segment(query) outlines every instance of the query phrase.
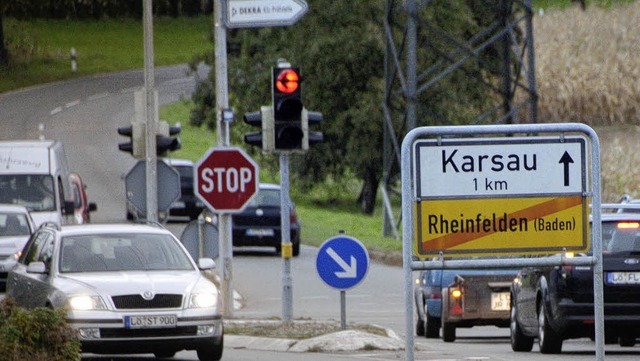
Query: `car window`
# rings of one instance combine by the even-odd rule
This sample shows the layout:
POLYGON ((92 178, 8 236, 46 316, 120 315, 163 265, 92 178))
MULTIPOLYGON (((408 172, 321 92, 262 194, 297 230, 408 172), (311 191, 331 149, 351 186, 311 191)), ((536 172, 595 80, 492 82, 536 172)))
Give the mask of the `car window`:
POLYGON ((610 253, 623 252, 640 252, 640 230, 638 222, 608 222, 602 224, 603 242, 603 249, 610 253))
POLYGON ((190 270, 194 269, 189 257, 171 236, 156 234, 116 234, 69 236, 62 238, 60 257, 60 272, 85 272, 139 270, 190 270))
POLYGON ((53 236, 48 232, 43 231, 36 234, 27 245, 25 248, 25 251, 22 255, 19 261, 21 263, 27 265, 32 262, 38 261, 39 256, 41 252, 47 244, 47 242, 51 242, 53 240, 53 236))
POLYGON ((280 191, 276 189, 260 189, 256 195, 249 203, 249 205, 254 206, 260 205, 261 206, 267 206, 280 207, 280 191))
POLYGON ((28 222, 25 214, 11 213, 7 213, 3 214, 0 214, 0 237, 5 236, 9 236, 30 235, 30 231, 28 222))
POLYGON ((56 209, 53 178, 49 175, 34 175, 24 174, 16 175, 13 174, 9 175, 0 175, 0 187, 2 190, 0 193, 0 203, 9 203, 22 205, 33 211, 52 211, 56 209))

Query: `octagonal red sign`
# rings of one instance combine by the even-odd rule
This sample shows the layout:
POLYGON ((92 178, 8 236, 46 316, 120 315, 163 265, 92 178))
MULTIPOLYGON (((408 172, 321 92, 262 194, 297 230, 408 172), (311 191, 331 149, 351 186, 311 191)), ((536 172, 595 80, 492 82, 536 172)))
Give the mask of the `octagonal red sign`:
POLYGON ((195 193, 212 211, 232 213, 241 211, 258 189, 259 181, 259 167, 241 148, 229 147, 213 147, 208 150, 204 157, 200 159, 195 168, 195 193))

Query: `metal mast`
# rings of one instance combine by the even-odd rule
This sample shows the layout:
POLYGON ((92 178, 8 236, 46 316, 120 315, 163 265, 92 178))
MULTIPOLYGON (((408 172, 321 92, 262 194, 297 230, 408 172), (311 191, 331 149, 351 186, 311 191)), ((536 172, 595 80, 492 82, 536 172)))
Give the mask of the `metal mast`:
MULTIPOLYGON (((438 22, 444 9, 457 3, 446 0, 387 0, 384 24, 386 45, 385 66, 385 99, 382 105, 384 117, 383 182, 381 187, 385 211, 383 215, 383 234, 398 237, 399 220, 394 219, 389 194, 400 194, 399 188, 400 150, 399 145, 407 132, 418 126, 434 125, 502 124, 537 123, 537 103, 532 22, 533 13, 532 0, 508 0, 468 1, 470 10, 482 8, 486 12, 477 14, 480 27, 473 33, 442 27, 438 22), (460 97, 460 92, 447 92, 443 84, 447 82, 463 83, 477 94, 479 88, 483 95, 482 101, 460 97), (444 98, 452 104, 460 103, 462 111, 445 113, 435 108, 434 103, 444 98)), ((446 9, 450 13, 456 10, 446 9)))

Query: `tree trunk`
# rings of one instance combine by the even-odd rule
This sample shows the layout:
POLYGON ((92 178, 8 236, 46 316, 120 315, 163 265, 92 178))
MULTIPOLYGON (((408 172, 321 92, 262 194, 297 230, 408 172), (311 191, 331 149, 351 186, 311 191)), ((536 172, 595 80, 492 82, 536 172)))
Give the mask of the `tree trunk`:
POLYGON ((376 201, 377 191, 379 180, 375 173, 370 170, 363 180, 364 182, 362 188, 358 201, 360 204, 362 213, 370 215, 374 212, 376 201))
POLYGON ((8 64, 8 53, 5 44, 4 37, 3 20, 3 16, 0 12, 0 66, 7 66, 8 64))

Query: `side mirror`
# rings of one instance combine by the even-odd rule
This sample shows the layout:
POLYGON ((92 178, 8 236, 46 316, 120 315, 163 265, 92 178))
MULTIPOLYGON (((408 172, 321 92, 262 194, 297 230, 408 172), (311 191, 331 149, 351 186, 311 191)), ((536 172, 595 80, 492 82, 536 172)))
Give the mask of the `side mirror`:
POLYGON ((71 215, 73 214, 75 209, 75 205, 73 201, 66 201, 65 199, 64 204, 63 213, 67 215, 71 215))
POLYGON ((201 270, 210 270, 215 269, 216 266, 214 261, 210 258, 200 258, 198 261, 198 268, 201 270))
POLYGON ((27 269, 27 273, 43 274, 46 273, 46 266, 44 262, 32 262, 28 264, 27 269))

